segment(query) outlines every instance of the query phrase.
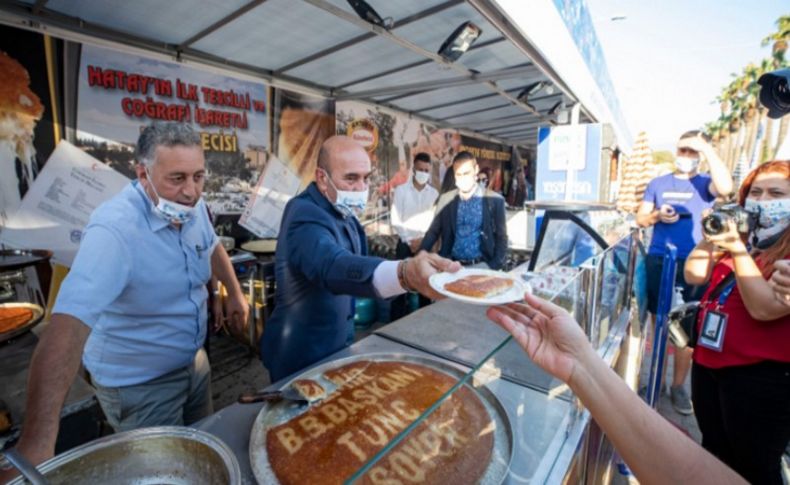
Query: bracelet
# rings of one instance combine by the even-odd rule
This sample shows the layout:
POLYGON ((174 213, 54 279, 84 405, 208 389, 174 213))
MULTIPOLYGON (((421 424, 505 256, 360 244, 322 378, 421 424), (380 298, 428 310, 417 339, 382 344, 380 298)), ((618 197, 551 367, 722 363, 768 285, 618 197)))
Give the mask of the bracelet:
POLYGON ((402 288, 408 292, 414 291, 409 285, 406 276, 406 271, 405 271, 409 261, 412 258, 406 258, 399 263, 398 270, 398 281, 402 288))

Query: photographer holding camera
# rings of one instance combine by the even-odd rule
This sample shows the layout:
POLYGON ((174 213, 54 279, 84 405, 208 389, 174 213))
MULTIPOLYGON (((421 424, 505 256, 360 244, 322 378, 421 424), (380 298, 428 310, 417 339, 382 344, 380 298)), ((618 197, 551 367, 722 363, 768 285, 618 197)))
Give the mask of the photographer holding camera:
POLYGON ((690 254, 685 265, 685 280, 691 284, 709 284, 702 299, 697 324, 697 343, 693 353, 692 398, 702 436, 702 445, 752 483, 782 483, 780 459, 790 437, 790 308, 778 299, 768 281, 776 267, 778 260, 790 257, 790 161, 775 161, 762 164, 747 176, 740 190, 738 203, 744 210, 727 209, 710 215, 704 222, 705 237, 690 254))
MULTIPOLYGON (((717 196, 729 194, 733 189, 732 176, 709 142, 710 138, 698 131, 692 130, 683 134, 678 141, 674 172, 653 179, 648 185, 636 216, 636 223, 643 227, 653 226, 653 234, 646 261, 647 271, 648 309, 655 321, 664 255, 668 242, 677 247, 678 268, 675 285, 682 288, 684 301, 698 300, 699 293, 683 279, 681 269, 687 256, 702 237, 700 224, 703 212, 712 207, 717 196), (708 161, 710 175, 697 173, 701 157, 708 161)), ((683 386, 691 364, 691 349, 674 347, 674 369, 670 395, 675 411, 689 416, 693 411, 688 394, 683 386)))

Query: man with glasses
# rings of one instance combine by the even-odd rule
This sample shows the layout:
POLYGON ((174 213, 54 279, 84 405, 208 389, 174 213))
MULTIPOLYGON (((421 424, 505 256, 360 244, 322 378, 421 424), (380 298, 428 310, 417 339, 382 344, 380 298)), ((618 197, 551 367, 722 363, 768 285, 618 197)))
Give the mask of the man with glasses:
MULTIPOLYGON (((636 222, 643 227, 653 227, 653 233, 647 259, 648 309, 655 319, 659 294, 664 254, 669 242, 677 248, 677 268, 675 285, 682 288, 684 301, 698 300, 701 295, 697 288, 687 284, 682 276, 685 259, 702 237, 701 224, 703 213, 712 207, 716 197, 729 195, 734 188, 730 172, 710 144, 710 138, 700 131, 692 130, 683 134, 678 141, 674 172, 654 179, 649 183, 637 213, 636 222), (707 161, 710 174, 699 174, 699 166, 702 159, 707 161)), ((691 349, 675 349, 673 380, 669 391, 675 411, 689 416, 693 411, 689 397, 683 386, 691 364, 691 349)))

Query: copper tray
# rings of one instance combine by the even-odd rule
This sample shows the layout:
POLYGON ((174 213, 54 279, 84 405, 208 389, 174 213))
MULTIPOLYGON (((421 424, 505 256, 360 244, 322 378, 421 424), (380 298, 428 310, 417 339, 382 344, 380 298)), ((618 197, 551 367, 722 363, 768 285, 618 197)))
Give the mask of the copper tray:
MULTIPOLYGON (((250 436, 249 449, 250 461, 253 472, 259 484, 266 485, 279 483, 269 463, 266 445, 266 431, 307 411, 310 407, 287 401, 265 403, 254 422, 250 436)), ((490 462, 480 482, 487 485, 502 483, 508 475, 513 447, 513 434, 507 413, 495 395, 487 387, 473 387, 467 382, 466 387, 477 395, 495 424, 494 445, 490 462)), ((325 371, 358 361, 392 361, 413 363, 425 366, 448 375, 458 380, 465 375, 463 371, 437 359, 409 354, 393 353, 369 353, 331 361, 310 369, 283 384, 282 390, 288 388, 295 379, 312 379, 318 381, 326 390, 328 395, 337 388, 334 384, 322 376, 325 371)))
POLYGON ((40 305, 29 303, 13 302, 15 303, 6 303, 0 304, 0 308, 26 308, 33 311, 33 315, 29 321, 24 324, 5 332, 0 333, 0 344, 14 337, 24 333, 30 330, 41 321, 45 313, 44 309, 40 305))

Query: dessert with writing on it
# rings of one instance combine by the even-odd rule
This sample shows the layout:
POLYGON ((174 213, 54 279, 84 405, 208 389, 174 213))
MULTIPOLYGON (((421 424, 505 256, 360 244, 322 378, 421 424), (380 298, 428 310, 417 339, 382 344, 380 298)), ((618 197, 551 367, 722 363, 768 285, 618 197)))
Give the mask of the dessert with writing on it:
POLYGON ((298 379, 291 384, 293 388, 310 403, 323 399, 326 395, 326 392, 320 384, 314 380, 306 379, 298 379))
MULTIPOLYGON (((453 377, 426 366, 408 362, 386 361, 382 362, 360 361, 329 370, 323 376, 341 385, 321 402, 311 406, 303 413, 266 431, 266 451, 270 467, 280 484, 342 484, 457 382, 453 377)), ((493 452, 495 423, 476 393, 467 386, 462 386, 359 479, 357 483, 423 483, 434 484, 479 482, 487 470, 493 452)))
POLYGON ((445 290, 464 296, 476 298, 489 298, 504 293, 514 286, 514 281, 510 278, 487 275, 470 275, 445 284, 444 286, 445 290))

